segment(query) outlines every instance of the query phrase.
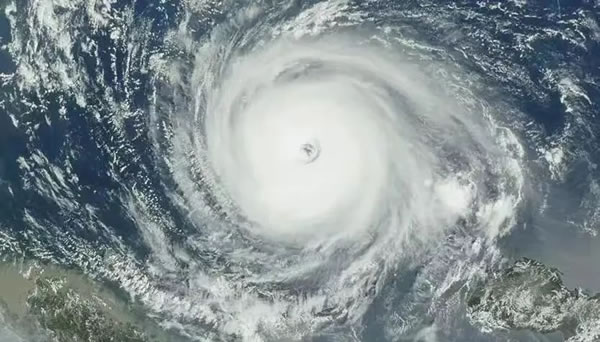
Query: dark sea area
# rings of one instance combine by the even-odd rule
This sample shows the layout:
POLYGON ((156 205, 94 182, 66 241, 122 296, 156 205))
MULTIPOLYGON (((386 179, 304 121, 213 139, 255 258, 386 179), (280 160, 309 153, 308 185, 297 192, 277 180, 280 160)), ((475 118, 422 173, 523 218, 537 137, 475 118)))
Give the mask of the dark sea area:
MULTIPOLYGON (((27 341, 433 341, 600 341, 600 91, 600 0, 547 1, 535 0, 485 1, 376 0, 368 1, 260 0, 0 0, 0 342, 27 341), (291 247, 248 229, 236 201, 217 171, 212 156, 210 111, 216 98, 246 80, 244 57, 264 58, 261 51, 272 53, 255 67, 278 67, 294 59, 292 54, 321 39, 345 52, 353 68, 330 64, 329 55, 314 46, 306 67, 289 79, 320 70, 326 73, 345 72, 374 84, 385 74, 396 77, 396 68, 372 75, 353 66, 384 67, 377 60, 359 59, 374 51, 387 51, 395 66, 407 64, 423 73, 423 89, 440 89, 466 113, 464 123, 452 117, 450 125, 465 128, 437 138, 447 127, 437 122, 409 129, 441 145, 430 146, 439 166, 442 200, 459 213, 435 223, 439 230, 417 227, 407 233, 377 226, 395 222, 386 216, 372 221, 373 230, 349 244, 324 243, 291 247), (463 141, 492 141, 467 147, 463 141), (278 51, 280 40, 291 45, 278 51)), ((256 87, 233 97, 232 110, 241 110, 270 83, 259 78, 256 87)), ((384 189, 398 189, 410 200, 421 196, 404 189, 422 181, 401 178, 401 186, 390 182, 384 189)), ((426 218, 436 218, 446 212, 432 200, 421 207, 426 218)), ((364 177, 361 191, 367 195, 374 177, 364 177)), ((239 169, 230 173, 242 177, 252 171, 239 169)), ((414 143, 405 154, 420 154, 414 143)), ((388 196, 383 207, 395 209, 388 196)))

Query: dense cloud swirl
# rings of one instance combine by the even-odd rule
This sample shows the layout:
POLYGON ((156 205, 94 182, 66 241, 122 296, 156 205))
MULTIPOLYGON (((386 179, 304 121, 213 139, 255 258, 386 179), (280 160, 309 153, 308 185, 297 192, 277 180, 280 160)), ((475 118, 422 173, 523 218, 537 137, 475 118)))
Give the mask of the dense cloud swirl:
MULTIPOLYGON (((167 154, 181 202, 187 203, 189 211, 217 250, 233 250, 228 261, 249 273, 243 279, 235 278, 235 287, 241 286, 250 305, 271 307, 259 321, 272 327, 307 324, 315 328, 331 319, 359 321, 371 302, 367 293, 375 293, 400 263, 421 259, 451 231, 460 229, 492 241, 509 227, 520 198, 523 179, 519 165, 520 147, 509 130, 498 127, 487 107, 475 98, 465 98, 463 88, 438 68, 453 68, 439 61, 418 61, 411 59, 402 45, 370 39, 368 34, 379 35, 383 32, 325 30, 317 36, 275 34, 253 18, 237 18, 236 25, 253 25, 254 29, 225 44, 229 38, 219 29, 193 50, 193 60, 168 69, 160 89, 180 89, 182 95, 158 91, 156 115, 157 147, 167 154), (265 302, 254 292, 257 287, 268 293, 273 302, 265 302), (205 186, 199 192, 193 179, 201 179, 205 186), (173 127, 166 136, 160 132, 164 126, 173 127), (298 295, 309 299, 298 304, 298 295)), ((240 311, 232 316, 233 321, 244 319, 240 311)))
MULTIPOLYGON (((600 76, 597 72, 600 43, 596 2, 555 8, 546 2, 399 1, 91 0, 15 0, 0 4, 0 198, 0 236, 0 258, 53 264, 114 290, 125 306, 135 306, 145 323, 170 336, 167 341, 321 341, 522 340, 523 331, 507 331, 509 326, 545 332, 559 330, 580 337, 569 325, 576 311, 559 305, 563 319, 551 326, 535 322, 545 311, 530 311, 534 290, 515 299, 512 293, 530 283, 544 285, 551 268, 593 260, 577 247, 582 240, 590 244, 600 222, 597 123, 600 76), (523 256, 537 261, 513 267, 521 273, 502 271, 523 256), (527 311, 527 321, 515 323, 527 311)), ((595 313, 594 296, 577 297, 555 274, 552 283, 568 299, 595 313)), ((32 300, 71 294, 69 284, 52 280, 32 300)), ((577 270, 572 279, 593 284, 595 273, 577 270)), ((70 297, 80 312, 92 312, 80 295, 70 297)), ((593 321, 580 321, 577 330, 595 326, 593 321)), ((562 296, 548 296, 548 308, 562 296)), ((38 316, 50 312, 41 301, 38 316)))

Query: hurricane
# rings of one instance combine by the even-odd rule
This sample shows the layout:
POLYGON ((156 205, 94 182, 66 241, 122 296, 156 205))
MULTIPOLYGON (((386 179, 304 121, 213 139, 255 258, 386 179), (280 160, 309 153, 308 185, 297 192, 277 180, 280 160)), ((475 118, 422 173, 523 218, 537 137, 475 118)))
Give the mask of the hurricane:
POLYGON ((0 4, 0 127, 0 233, 0 258, 23 289, 0 296, 0 319, 7 327, 0 335, 8 341, 94 341, 98 338, 127 341, 595 341, 600 335, 599 279, 591 277, 598 224, 597 120, 600 91, 600 52, 599 3, 559 4, 530 1, 488 2, 450 1, 256 1, 26 0, 0 4), (2 298, 25 297, 25 305, 2 298), (36 328, 23 329, 28 316, 36 328))

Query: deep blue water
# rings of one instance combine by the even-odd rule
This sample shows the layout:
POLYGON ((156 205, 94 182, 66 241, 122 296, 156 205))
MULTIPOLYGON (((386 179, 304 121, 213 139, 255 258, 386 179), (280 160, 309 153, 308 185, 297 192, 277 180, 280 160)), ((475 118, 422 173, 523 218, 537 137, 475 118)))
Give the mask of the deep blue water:
MULTIPOLYGON (((17 242, 11 246, 0 238, 0 257, 21 256, 74 268, 102 279, 102 257, 125 250, 142 262, 152 254, 152 248, 143 239, 123 195, 130 189, 139 189, 151 199, 152 209, 169 217, 174 224, 164 228, 170 244, 176 245, 197 229, 194 223, 179 211, 169 195, 177 190, 174 181, 165 177, 166 168, 152 144, 149 111, 153 100, 150 96, 157 82, 147 70, 152 56, 160 54, 183 60, 191 56, 166 44, 164 38, 184 20, 189 20, 192 38, 201 39, 216 25, 235 15, 236 7, 200 13, 186 13, 182 1, 116 1, 111 8, 111 13, 120 13, 133 6, 132 36, 147 34, 137 49, 111 38, 111 27, 93 29, 84 11, 72 22, 75 42, 70 49, 79 72, 86 75, 85 89, 79 89, 87 104, 82 107, 72 89, 37 84, 27 89, 18 89, 18 59, 22 51, 0 50, 0 73, 17 77, 0 86, 0 232, 17 242), (52 174, 50 164, 66 172, 66 187, 52 174), (117 119, 114 103, 122 104, 125 119, 117 119), (92 49, 82 47, 81 41, 94 42, 92 49), (113 120, 121 120, 118 132, 113 120), (45 162, 33 162, 42 155, 45 162), (144 32, 134 31, 143 24, 144 32)), ((526 152, 527 175, 531 180, 525 193, 531 195, 521 209, 516 226, 498 244, 508 258, 531 257, 563 271, 565 283, 571 287, 581 287, 591 292, 600 292, 600 270, 596 261, 600 256, 600 204, 600 193, 593 190, 600 178, 600 33, 582 23, 600 23, 600 2, 582 1, 528 1, 521 8, 513 2, 469 1, 445 1, 435 2, 403 1, 355 2, 356 7, 374 15, 369 24, 376 26, 381 23, 398 25, 423 41, 447 51, 452 60, 483 81, 478 91, 501 100, 511 109, 524 115, 523 122, 505 122, 515 130, 526 152), (559 146, 565 155, 560 178, 552 178, 543 151, 559 146), (560 86, 560 79, 570 79, 591 100, 567 96, 560 86), (530 48, 522 48, 525 38, 545 34, 544 38, 532 39, 530 48), (426 20, 428 12, 434 19, 426 20)), ((25 26, 29 1, 17 1, 16 27, 24 39, 40 39, 25 26)), ((366 314, 364 336, 379 341, 383 318, 371 310, 366 314)), ((395 291, 410 290, 419 268, 408 270, 406 275, 389 285, 395 291)), ((0 45, 14 40, 7 16, 0 14, 0 45)), ((462 330, 445 336, 454 341, 480 332, 475 327, 464 325, 462 330)), ((53 56, 53 43, 39 43, 38 53, 51 61, 65 58, 53 56)), ((314 2, 299 2, 280 17, 293 17, 295 8, 306 8, 314 2)), ((206 250, 206 258, 227 266, 222 256, 206 250)), ((519 340, 534 340, 527 332, 519 332, 519 340)), ((385 298, 377 298, 372 308, 386 305, 385 298)), ((179 264, 183 274, 187 264, 179 264)))

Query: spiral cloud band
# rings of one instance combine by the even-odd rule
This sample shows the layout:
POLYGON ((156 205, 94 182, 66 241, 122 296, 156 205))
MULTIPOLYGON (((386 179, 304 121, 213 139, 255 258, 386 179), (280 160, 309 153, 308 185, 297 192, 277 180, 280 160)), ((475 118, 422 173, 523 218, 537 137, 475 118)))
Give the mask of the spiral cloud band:
MULTIPOLYGON (((454 341, 521 339, 556 330, 572 340, 597 340, 597 306, 568 287, 596 285, 588 273, 595 265, 580 247, 589 246, 600 225, 599 120, 600 98, 598 1, 580 1, 564 6, 539 1, 341 0, 9 0, 0 2, 0 254, 31 279, 30 262, 79 274, 64 281, 63 290, 78 290, 82 274, 100 295, 116 290, 115 305, 136 308, 133 317, 150 338, 168 341, 454 341), (563 328, 538 319, 548 313, 568 318, 568 327, 563 328), (546 264, 564 271, 564 284, 546 264), (570 309, 573 299, 590 314, 570 309), (548 299, 546 305, 532 305, 541 296, 548 299)), ((96 324, 78 332, 98 331, 96 324)), ((64 312, 86 314, 77 307, 64 312)))
POLYGON ((465 168, 473 168, 478 161, 471 147, 489 148, 489 142, 470 135, 468 128, 476 123, 451 102, 421 83, 423 77, 400 62, 394 62, 368 47, 357 48, 341 39, 313 42, 276 42, 265 50, 249 56, 237 56, 209 100, 206 113, 206 128, 208 156, 229 197, 257 231, 271 238, 317 239, 335 236, 350 238, 357 234, 377 227, 386 215, 395 216, 416 229, 425 229, 450 223, 466 209, 473 195, 471 186, 456 183, 456 174, 447 174, 440 162, 446 159, 439 155, 446 148, 465 157, 465 168))
POLYGON ((359 34, 327 32, 314 36, 281 34, 278 27, 233 35, 226 24, 206 41, 191 46, 180 36, 181 45, 194 59, 162 70, 164 76, 157 84, 153 114, 155 145, 164 158, 176 188, 171 195, 197 226, 199 231, 188 238, 203 254, 207 249, 217 251, 221 258, 196 264, 192 269, 205 299, 192 305, 203 309, 191 315, 219 326, 223 331, 253 339, 263 330, 283 332, 302 326, 311 329, 333 322, 355 322, 362 318, 373 296, 401 263, 421 259, 448 231, 461 230, 493 240, 509 227, 519 200, 523 181, 519 165, 520 146, 508 130, 496 124, 493 111, 469 91, 460 71, 438 61, 422 61, 409 58, 408 47, 359 34))

